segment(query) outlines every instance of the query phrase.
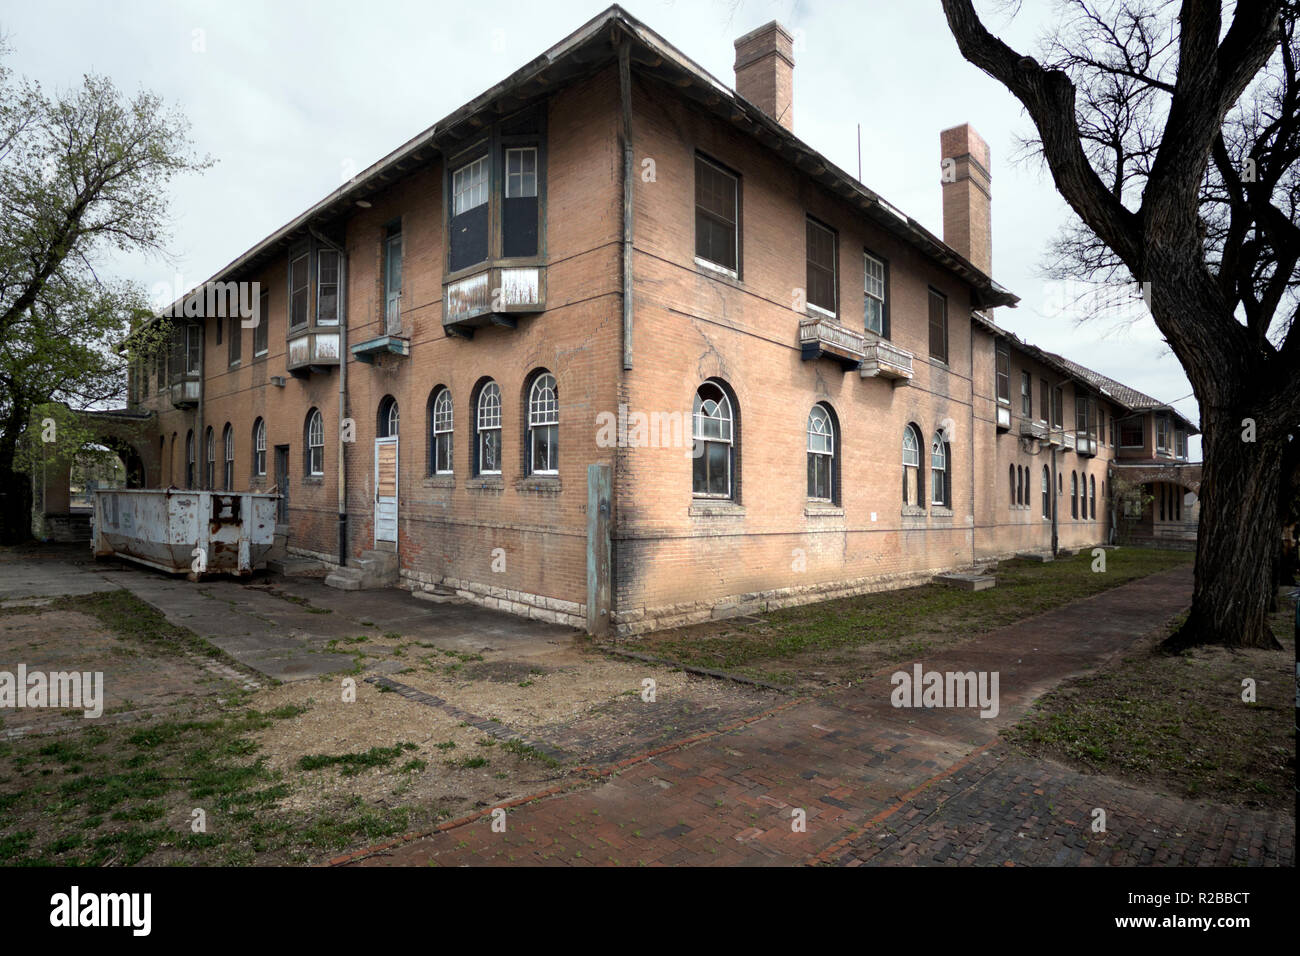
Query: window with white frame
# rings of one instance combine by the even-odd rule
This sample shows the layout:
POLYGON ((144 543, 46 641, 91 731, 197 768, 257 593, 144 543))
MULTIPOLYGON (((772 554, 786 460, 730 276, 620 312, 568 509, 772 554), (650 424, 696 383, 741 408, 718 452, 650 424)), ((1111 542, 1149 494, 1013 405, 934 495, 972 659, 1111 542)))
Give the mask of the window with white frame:
POLYGON ((446 475, 453 473, 453 444, 454 428, 453 401, 449 388, 442 387, 437 390, 433 403, 432 428, 433 462, 433 474, 446 475))
POLYGON ((813 406, 807 422, 807 498, 832 502, 835 497, 834 479, 835 431, 830 411, 821 403, 813 406))
MULTIPOLYGON (((453 215, 458 216, 488 202, 489 175, 488 156, 484 155, 466 164, 453 172, 452 179, 453 207, 453 215)), ((534 159, 533 171, 534 185, 536 168, 534 159)))
POLYGON ((385 396, 380 403, 377 418, 377 432, 379 438, 393 438, 398 437, 400 419, 398 402, 391 396, 385 396))
POLYGON ((869 254, 864 254, 864 320, 866 330, 886 337, 885 314, 886 283, 884 262, 869 254))
POLYGON ((266 427, 265 422, 262 418, 258 418, 255 423, 253 433, 254 461, 254 476, 261 477, 266 476, 266 456, 267 450, 266 427))
POLYGON ((511 148, 505 150, 505 199, 537 197, 537 147, 511 148))
POLYGON ((1046 519, 1051 519, 1051 513, 1050 476, 1049 468, 1045 465, 1042 469, 1041 485, 1042 509, 1042 517, 1046 519))
POLYGON ((948 466, 948 457, 949 445, 944 439, 941 433, 936 432, 932 440, 931 457, 931 473, 932 477, 931 500, 934 505, 946 506, 950 504, 950 478, 948 466))
POLYGON ((919 430, 913 425, 909 424, 904 430, 902 449, 903 485, 902 490, 904 506, 919 506, 923 504, 920 492, 920 460, 921 438, 919 430))
POLYGON ((337 325, 339 321, 339 286, 340 254, 334 249, 320 249, 317 254, 317 278, 316 321, 318 325, 337 325))
POLYGON ((224 427, 223 438, 224 464, 223 489, 229 491, 234 489, 234 468, 235 448, 233 428, 228 422, 224 427))
POLYGON ((529 391, 527 437, 529 472, 536 475, 558 475, 558 405, 556 379, 549 373, 543 373, 534 380, 529 391))
POLYGON ((501 398, 499 386, 494 382, 489 382, 481 389, 478 399, 476 413, 476 430, 477 452, 476 473, 480 475, 499 475, 501 471, 501 398))
POLYGON ((306 433, 308 452, 308 474, 312 476, 324 476, 324 434, 323 417, 320 411, 313 408, 308 414, 306 433))
POLYGON ((305 253, 291 260, 290 269, 290 326, 294 328, 306 324, 308 320, 309 282, 309 256, 305 253))
POLYGON ((715 498, 733 498, 732 468, 734 449, 734 417, 730 399, 721 387, 713 382, 706 382, 698 388, 694 400, 692 426, 693 448, 693 493, 697 496, 715 498))

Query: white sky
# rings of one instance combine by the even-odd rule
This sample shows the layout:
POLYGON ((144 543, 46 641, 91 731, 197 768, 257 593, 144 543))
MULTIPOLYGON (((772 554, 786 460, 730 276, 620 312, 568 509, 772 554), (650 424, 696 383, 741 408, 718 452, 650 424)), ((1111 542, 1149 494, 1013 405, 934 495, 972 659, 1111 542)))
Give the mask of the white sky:
MULTIPOLYGON (((118 261, 119 272, 148 286, 198 283, 362 169, 508 75, 605 8, 599 0, 477 0, 472 4, 370 0, 360 2, 99 0, 0 0, 0 31, 11 45, 10 67, 50 88, 68 88, 89 71, 108 74, 122 90, 151 89, 188 114, 197 151, 218 160, 212 170, 177 181, 172 189, 174 264, 137 257, 118 261)), ((1011 161, 1017 137, 1027 136, 1032 126, 1010 93, 961 58, 936 0, 712 0, 631 0, 622 6, 729 86, 733 85, 734 38, 775 18, 796 34, 795 133, 847 171, 857 171, 856 125, 862 124, 862 181, 937 235, 942 235, 938 133, 947 127, 970 121, 991 145, 993 165, 994 278, 1022 298, 1018 309, 997 309, 997 322, 1037 345, 1057 352, 1165 401, 1187 397, 1192 388, 1152 321, 1075 323, 1051 306, 1060 294, 1041 279, 1042 250, 1069 215, 1044 169, 1011 161)), ((1053 5, 1031 0, 1008 26, 1001 4, 980 3, 986 24, 1019 50, 1032 52, 1053 5)), ((1190 420, 1198 420, 1196 402, 1190 397, 1174 403, 1190 420)), ((1199 437, 1189 451, 1199 459, 1199 437)))

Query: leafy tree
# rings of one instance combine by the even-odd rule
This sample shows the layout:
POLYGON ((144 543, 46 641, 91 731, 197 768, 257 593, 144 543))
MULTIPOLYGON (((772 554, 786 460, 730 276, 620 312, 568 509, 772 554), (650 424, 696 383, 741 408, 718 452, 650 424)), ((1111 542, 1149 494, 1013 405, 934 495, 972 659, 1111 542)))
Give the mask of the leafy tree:
POLYGON ((961 55, 1004 85, 1022 103, 1035 127, 1036 143, 1057 187, 1080 221, 1053 248, 1057 273, 1149 283, 1147 298, 1154 321, 1185 370, 1199 402, 1204 458, 1193 604, 1187 622, 1169 641, 1175 648, 1203 642, 1243 646, 1275 646, 1267 621, 1279 539, 1283 460, 1300 427, 1300 323, 1296 323, 1300 283, 1300 83, 1296 29, 1300 6, 1295 0, 1181 0, 1059 0, 1060 26, 1044 42, 1039 59, 1020 53, 989 32, 969 0, 941 0, 961 55))
MULTIPOLYGON (((36 453, 32 410, 53 401, 76 411, 120 404, 126 393, 128 363, 143 359, 160 344, 158 331, 129 336, 133 321, 146 312, 146 295, 137 284, 112 281, 99 273, 106 254, 140 252, 164 255, 167 185, 176 174, 208 168, 210 160, 192 155, 186 118, 146 90, 125 98, 106 77, 87 75, 76 88, 51 95, 30 81, 15 79, 0 58, 0 542, 21 541, 30 531, 30 481, 23 472, 36 453)), ((61 455, 82 438, 70 418, 58 437, 61 455)))

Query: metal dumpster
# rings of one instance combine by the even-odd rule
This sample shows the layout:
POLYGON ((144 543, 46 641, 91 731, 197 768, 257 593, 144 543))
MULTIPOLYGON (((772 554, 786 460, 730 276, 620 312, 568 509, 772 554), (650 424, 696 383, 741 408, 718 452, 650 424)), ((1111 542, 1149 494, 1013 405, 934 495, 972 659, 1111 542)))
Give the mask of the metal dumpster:
POLYGON ((193 580, 205 573, 249 574, 264 563, 273 546, 278 495, 263 493, 231 493, 167 489, 117 489, 95 491, 91 546, 95 556, 117 555, 170 573, 187 573, 193 580))

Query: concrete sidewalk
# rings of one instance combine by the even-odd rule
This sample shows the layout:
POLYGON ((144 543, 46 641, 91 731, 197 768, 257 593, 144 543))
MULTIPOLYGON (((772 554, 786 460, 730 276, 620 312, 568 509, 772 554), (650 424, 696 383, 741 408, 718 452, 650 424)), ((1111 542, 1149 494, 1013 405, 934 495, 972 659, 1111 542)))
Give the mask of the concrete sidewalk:
MULTIPOLYGON (((998 730, 1015 722, 1037 696, 1068 677, 1094 668, 1188 606, 1192 572, 1185 568, 1155 575, 948 648, 922 661, 924 670, 999 670, 1001 709, 996 719, 982 719, 972 710, 896 709, 889 704, 890 674, 912 666, 900 665, 828 698, 804 701, 742 728, 640 761, 605 782, 527 803, 508 812, 506 833, 492 832, 491 816, 354 861, 357 865, 788 865, 812 862, 946 862, 953 851, 940 848, 927 859, 900 856, 877 843, 860 850, 854 843, 878 828, 904 828, 923 814, 924 796, 944 780, 963 781, 981 761, 999 757, 998 730), (807 830, 793 826, 802 815, 807 830)), ((1113 787, 1113 780, 1081 777, 1073 782, 1064 833, 1031 858, 996 848, 962 861, 986 864, 1054 861, 1059 850, 1087 852, 1094 787, 1113 787)), ((1214 851, 1251 862, 1278 862, 1285 857, 1262 858, 1252 850, 1270 831, 1294 842, 1294 825, 1273 814, 1246 815, 1246 826, 1220 834, 1228 843, 1214 851)), ((1017 830, 1015 796, 999 790, 985 796, 985 815, 972 826, 1017 830)), ((1186 818, 1185 801, 1146 793, 1127 803, 1173 819, 1186 818)), ((1177 858, 1198 858, 1204 848, 1189 845, 1177 858)), ((1204 828, 1161 838, 1195 840, 1204 828)), ((1127 830, 1101 837, 1117 845, 1127 830)), ((1132 849, 1134 863, 1148 856, 1142 848, 1132 849)))

